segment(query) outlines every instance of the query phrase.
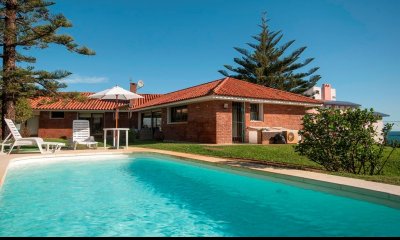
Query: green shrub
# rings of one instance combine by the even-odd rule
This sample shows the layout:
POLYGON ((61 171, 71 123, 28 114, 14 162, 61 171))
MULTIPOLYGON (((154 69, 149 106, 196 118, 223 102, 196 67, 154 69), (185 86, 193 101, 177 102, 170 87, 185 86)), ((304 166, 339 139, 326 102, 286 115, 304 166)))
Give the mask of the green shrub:
POLYGON ((296 147, 296 151, 313 161, 320 164, 330 171, 343 171, 356 174, 372 175, 382 173, 385 164, 390 156, 383 160, 383 152, 386 141, 386 136, 393 126, 387 123, 381 133, 377 133, 373 124, 381 118, 375 115, 372 109, 368 110, 354 109, 343 110, 335 109, 319 109, 317 114, 308 114, 304 116, 303 121, 304 128, 299 132, 302 137, 302 141, 296 147), (374 136, 380 136, 380 141, 374 140, 374 136))

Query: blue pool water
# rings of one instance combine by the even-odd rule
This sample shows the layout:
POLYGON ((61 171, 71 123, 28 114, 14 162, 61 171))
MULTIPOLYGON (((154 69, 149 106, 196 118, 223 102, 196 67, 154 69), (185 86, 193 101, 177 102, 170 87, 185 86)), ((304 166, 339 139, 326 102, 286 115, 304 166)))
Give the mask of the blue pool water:
POLYGON ((250 175, 242 175, 231 171, 157 155, 133 155, 129 157, 94 161, 83 160, 62 161, 45 164, 32 163, 16 165, 10 168, 5 183, 0 191, 0 236, 400 236, 400 210, 368 202, 298 187, 250 175))

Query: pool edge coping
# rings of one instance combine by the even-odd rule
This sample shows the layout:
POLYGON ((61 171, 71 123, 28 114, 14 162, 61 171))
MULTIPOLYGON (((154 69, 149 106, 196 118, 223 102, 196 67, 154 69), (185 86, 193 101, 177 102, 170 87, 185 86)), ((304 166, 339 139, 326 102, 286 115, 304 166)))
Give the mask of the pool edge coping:
POLYGON ((400 186, 346 177, 314 172, 303 170, 273 167, 255 163, 246 163, 250 166, 245 166, 243 162, 223 158, 206 156, 188 153, 175 152, 171 151, 136 147, 129 147, 131 148, 120 150, 77 150, 72 153, 69 151, 64 151, 54 154, 25 154, 22 156, 17 154, 9 155, 1 155, 6 157, 0 161, 0 189, 5 181, 10 164, 14 161, 34 159, 61 157, 73 157, 82 156, 105 155, 124 154, 139 153, 155 153, 189 159, 198 162, 210 163, 213 165, 225 166, 239 170, 243 170, 257 173, 289 181, 299 182, 305 184, 310 184, 319 187, 332 188, 330 189, 364 195, 368 197, 377 198, 393 202, 400 202, 400 186))

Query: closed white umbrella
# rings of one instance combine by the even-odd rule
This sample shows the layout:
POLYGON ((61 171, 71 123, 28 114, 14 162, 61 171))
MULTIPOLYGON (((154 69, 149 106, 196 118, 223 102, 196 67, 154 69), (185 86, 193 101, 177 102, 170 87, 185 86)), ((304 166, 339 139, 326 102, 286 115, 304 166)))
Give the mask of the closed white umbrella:
POLYGON ((116 122, 115 127, 118 128, 118 100, 129 100, 133 99, 144 98, 143 97, 135 93, 126 90, 116 85, 115 87, 90 95, 89 98, 94 98, 108 100, 116 100, 116 115, 115 120, 116 122))

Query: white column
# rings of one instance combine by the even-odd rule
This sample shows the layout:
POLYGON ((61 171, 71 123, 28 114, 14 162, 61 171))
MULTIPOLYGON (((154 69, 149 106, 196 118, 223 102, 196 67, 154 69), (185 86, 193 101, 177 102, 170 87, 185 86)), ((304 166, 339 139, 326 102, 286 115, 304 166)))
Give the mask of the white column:
POLYGON ((120 135, 120 131, 121 130, 117 129, 117 149, 119 149, 120 135))
POLYGON ((106 149, 106 138, 107 130, 103 129, 104 133, 103 138, 104 136, 104 149, 106 149))
POLYGON ((115 137, 116 139, 115 130, 114 128, 113 131, 113 147, 117 146, 116 145, 116 141, 115 143, 116 140, 115 137))
POLYGON ((126 132, 126 149, 128 149, 128 130, 124 131, 126 132))

